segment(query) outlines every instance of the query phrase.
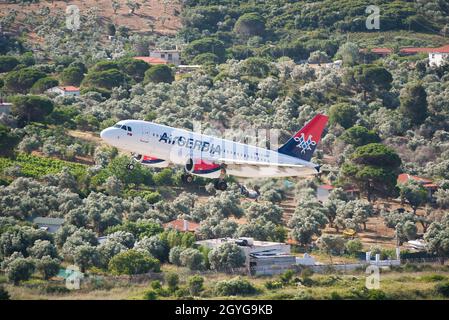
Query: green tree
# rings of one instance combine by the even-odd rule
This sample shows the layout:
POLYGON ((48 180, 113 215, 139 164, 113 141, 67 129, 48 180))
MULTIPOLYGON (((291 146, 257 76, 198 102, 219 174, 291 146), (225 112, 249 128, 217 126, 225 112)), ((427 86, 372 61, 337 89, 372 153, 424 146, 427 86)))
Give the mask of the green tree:
POLYGON ((29 279, 34 272, 35 266, 32 260, 23 258, 17 258, 9 263, 6 268, 6 275, 9 281, 13 282, 15 286, 18 285, 20 281, 24 281, 29 279))
POLYGON ((246 279, 242 279, 241 277, 237 277, 229 280, 223 280, 218 282, 215 287, 215 293, 220 296, 225 296, 246 295, 250 295, 255 294, 258 290, 246 279))
POLYGON ((170 273, 172 272, 165 274, 165 280, 169 289, 171 292, 175 292, 178 288, 179 282, 179 275, 175 273, 170 273))
POLYGON ((0 155, 3 156, 11 156, 13 153, 14 149, 20 141, 20 140, 19 136, 18 136, 12 132, 12 130, 5 126, 1 124, 0 125, 0 155))
POLYGON ((212 269, 226 271, 230 270, 234 268, 238 268, 243 267, 246 259, 244 254, 241 248, 237 245, 233 243, 227 242, 215 248, 209 253, 208 258, 212 269))
POLYGON ((441 259, 441 263, 444 264, 444 260, 449 254, 449 215, 447 212, 444 217, 439 221, 434 221, 429 227, 427 231, 424 235, 424 239, 426 243, 427 250, 432 253, 437 254, 441 259))
POLYGON ((252 57, 243 61, 241 65, 241 73, 244 75, 252 77, 264 78, 268 76, 270 72, 270 65, 269 61, 263 58, 257 57, 252 57))
POLYGON ((347 129, 351 127, 355 124, 356 120, 357 111, 356 107, 346 103, 340 103, 334 105, 330 107, 329 112, 329 122, 334 125, 337 124, 341 125, 343 128, 347 129))
POLYGON ((106 169, 108 176, 115 176, 126 185, 133 184, 138 185, 144 183, 146 179, 149 175, 149 171, 147 170, 141 165, 136 162, 134 170, 128 170, 127 166, 129 163, 129 158, 126 156, 118 156, 112 160, 109 164, 106 169))
POLYGON ((367 93, 370 92, 374 94, 379 91, 387 91, 391 89, 391 84, 393 79, 390 72, 384 68, 376 65, 366 64, 362 65, 359 65, 353 68, 348 77, 353 81, 355 85, 358 90, 364 92, 364 100, 368 99, 367 98, 367 93))
POLYGON ((126 274, 130 275, 135 274, 140 274, 147 273, 151 271, 158 272, 160 271, 160 264, 158 260, 152 257, 148 254, 144 252, 132 249, 127 251, 120 253, 112 258, 109 263, 108 268, 111 273, 119 275, 122 274, 126 274))
POLYGON ((36 261, 36 268, 41 274, 44 280, 47 280, 54 276, 58 274, 60 267, 60 262, 58 259, 52 258, 49 256, 45 256, 40 259, 36 261))
POLYGON ((145 83, 153 82, 154 83, 158 83, 162 82, 166 83, 170 83, 174 81, 173 71, 172 70, 169 66, 165 65, 154 65, 149 68, 145 73, 144 80, 145 83))
POLYGON ((422 185, 414 181, 410 181, 400 186, 400 193, 401 199, 406 200, 412 208, 415 215, 418 207, 422 205, 426 202, 428 197, 428 193, 426 189, 422 185))
POLYGON ((199 250, 191 248, 187 248, 180 253, 180 257, 179 257, 181 264, 182 265, 187 267, 191 270, 200 270, 204 269, 204 265, 203 256, 199 250))
POLYGON ((237 34, 247 38, 253 36, 263 36, 265 33, 265 22, 263 18, 257 13, 246 13, 239 17, 234 26, 234 30, 237 34))
POLYGON ((23 68, 19 70, 9 72, 4 79, 4 90, 15 93, 25 93, 40 79, 46 77, 46 74, 43 72, 31 67, 27 68, 23 68))
POLYGON ((383 197, 393 197, 398 194, 396 186, 398 171, 402 161, 394 150, 379 143, 372 143, 364 146, 358 147, 355 151, 343 165, 340 172, 340 182, 355 184, 361 191, 366 193, 369 201, 371 201, 373 195, 383 197))
POLYGON ((45 116, 49 115, 53 110, 54 106, 52 101, 45 97, 33 95, 29 95, 25 96, 16 96, 12 98, 12 104, 11 113, 18 118, 20 124, 30 123, 32 121, 40 121, 44 120, 45 116))
POLYGON ((355 240, 350 240, 346 242, 345 247, 346 252, 350 255, 355 255, 363 250, 363 246, 362 242, 358 239, 353 239, 355 240))
POLYGON ((147 63, 141 60, 130 58, 125 58, 118 60, 117 64, 121 71, 138 83, 143 81, 144 79, 145 73, 151 66, 147 63))
POLYGON ((75 264, 79 267, 81 272, 85 272, 86 269, 90 267, 99 265, 99 261, 100 259, 99 254, 97 248, 88 244, 84 244, 77 247, 76 248, 73 254, 73 259, 75 264))
POLYGON ((314 235, 321 235, 321 229, 324 228, 328 220, 326 216, 326 210, 319 202, 315 201, 306 200, 299 204, 291 218, 288 223, 288 224, 291 229, 291 237, 303 245, 309 244, 311 242, 314 235))
POLYGON ((337 57, 341 58, 345 66, 352 66, 356 64, 359 60, 359 47, 355 44, 351 42, 345 42, 339 49, 337 53, 337 57))
POLYGON ((0 56, 0 73, 4 73, 12 71, 20 62, 16 57, 10 56, 0 56))
POLYGON ((183 251, 185 249, 179 246, 172 247, 169 253, 169 262, 175 265, 180 266, 181 266, 181 261, 180 256, 181 258, 181 254, 183 251))
POLYGON ((10 296, 8 292, 4 287, 3 285, 0 285, 0 301, 5 300, 10 300, 10 296))
POLYGON ((167 168, 160 171, 160 172, 153 175, 153 180, 156 185, 161 186, 169 186, 173 184, 173 172, 171 169, 167 168))
POLYGON ((183 54, 186 60, 190 61, 196 56, 205 53, 214 53, 218 58, 221 63, 225 58, 225 47, 224 43, 216 38, 212 37, 205 37, 200 39, 192 41, 192 42, 184 48, 183 54))
POLYGON ((187 281, 190 294, 193 296, 198 296, 204 289, 203 285, 204 283, 204 278, 198 275, 193 275, 195 276, 190 276, 187 281))
POLYGON ((126 83, 126 79, 124 75, 119 70, 115 69, 110 69, 103 71, 93 71, 89 72, 80 85, 84 88, 93 87, 98 87, 108 89, 112 89, 113 87, 117 87, 125 83, 126 83))
POLYGON ((60 75, 60 79, 61 81, 64 85, 68 85, 79 86, 83 80, 84 78, 84 71, 81 67, 77 66, 72 66, 72 65, 64 69, 60 75))
POLYGON ((59 84, 57 80, 51 77, 44 77, 46 78, 42 78, 35 82, 31 89, 31 93, 38 94, 43 93, 47 90, 54 87, 58 86, 58 84, 59 84))
POLYGON ((400 95, 400 106, 399 110, 403 116, 410 119, 414 125, 420 125, 426 118, 428 114, 427 105, 427 95, 425 90, 421 83, 416 82, 408 84, 401 92, 400 95))
POLYGON ((344 239, 340 236, 333 235, 329 235, 325 234, 320 237, 317 241, 318 247, 326 253, 327 253, 330 259, 332 265, 332 255, 341 255, 343 252, 345 248, 345 239, 344 239))
POLYGON ((356 125, 344 131, 340 137, 345 143, 350 144, 357 147, 372 143, 376 143, 380 142, 380 138, 375 131, 369 130, 365 127, 356 125))

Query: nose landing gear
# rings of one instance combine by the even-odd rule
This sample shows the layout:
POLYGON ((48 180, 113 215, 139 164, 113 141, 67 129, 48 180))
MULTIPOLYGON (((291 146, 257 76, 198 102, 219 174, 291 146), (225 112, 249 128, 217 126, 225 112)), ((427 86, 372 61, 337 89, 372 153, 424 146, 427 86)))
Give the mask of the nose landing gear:
POLYGON ((223 163, 221 166, 221 170, 219 178, 214 181, 214 185, 215 189, 223 191, 227 190, 227 184, 225 180, 226 176, 226 167, 223 163))

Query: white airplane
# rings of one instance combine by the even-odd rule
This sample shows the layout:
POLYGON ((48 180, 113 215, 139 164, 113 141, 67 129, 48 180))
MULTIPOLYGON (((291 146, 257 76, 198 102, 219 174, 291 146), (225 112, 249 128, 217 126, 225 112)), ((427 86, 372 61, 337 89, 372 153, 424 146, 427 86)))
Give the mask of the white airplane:
MULTIPOLYGON (((328 119, 326 115, 318 114, 280 148, 276 151, 180 129, 145 121, 135 120, 123 120, 101 132, 101 138, 111 145, 134 154, 134 160, 151 167, 162 168, 175 165, 184 166, 185 172, 181 179, 186 183, 192 183, 193 175, 216 179, 214 184, 216 189, 226 190, 227 186, 225 179, 227 174, 242 177, 271 177, 308 176, 318 173, 320 166, 310 162, 328 119)), ((135 167, 131 162, 127 168, 131 170, 135 167)))

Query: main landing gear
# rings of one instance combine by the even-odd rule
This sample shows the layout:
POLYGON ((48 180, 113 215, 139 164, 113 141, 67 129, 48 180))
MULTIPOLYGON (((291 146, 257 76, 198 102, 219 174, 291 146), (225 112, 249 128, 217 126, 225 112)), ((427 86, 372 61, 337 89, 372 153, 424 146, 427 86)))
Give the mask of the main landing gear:
POLYGON ((226 168, 224 164, 223 163, 221 170, 219 178, 214 181, 214 185, 215 189, 219 190, 224 191, 227 189, 227 184, 225 180, 226 174, 226 168))
POLYGON ((130 163, 126 166, 129 171, 130 171, 134 170, 135 166, 133 163, 130 163))
POLYGON ((181 179, 183 183, 190 184, 192 183, 194 179, 193 175, 192 175, 188 173, 185 173, 181 175, 181 179))

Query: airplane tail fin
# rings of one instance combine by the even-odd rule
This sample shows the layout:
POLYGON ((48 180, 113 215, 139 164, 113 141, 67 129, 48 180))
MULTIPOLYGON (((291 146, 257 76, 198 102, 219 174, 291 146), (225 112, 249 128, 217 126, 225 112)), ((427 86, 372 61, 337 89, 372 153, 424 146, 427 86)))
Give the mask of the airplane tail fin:
POLYGON ((317 145, 321 139, 321 136, 326 125, 328 120, 327 116, 320 114, 318 114, 293 136, 283 146, 278 149, 278 152, 287 155, 302 159, 306 161, 310 161, 315 150, 317 145))

